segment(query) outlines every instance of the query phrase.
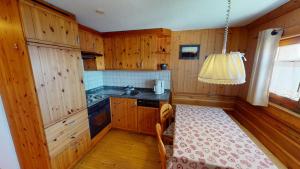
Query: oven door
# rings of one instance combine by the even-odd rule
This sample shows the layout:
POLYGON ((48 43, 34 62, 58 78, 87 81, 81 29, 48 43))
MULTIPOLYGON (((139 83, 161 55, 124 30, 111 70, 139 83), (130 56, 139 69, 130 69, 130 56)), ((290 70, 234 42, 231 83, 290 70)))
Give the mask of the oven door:
POLYGON ((111 123, 110 106, 109 102, 109 98, 106 99, 96 104, 89 108, 89 122, 91 138, 95 137, 98 133, 110 123, 111 123))

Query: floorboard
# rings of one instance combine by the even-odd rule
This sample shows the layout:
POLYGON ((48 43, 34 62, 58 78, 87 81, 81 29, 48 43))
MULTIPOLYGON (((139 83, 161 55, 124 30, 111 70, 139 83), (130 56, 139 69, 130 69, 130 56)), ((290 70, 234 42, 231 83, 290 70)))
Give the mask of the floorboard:
MULTIPOLYGON (((95 148, 88 153, 75 167, 75 169, 159 169, 160 167, 159 155, 157 147, 156 138, 151 136, 137 134, 120 130, 112 129, 95 147, 95 148)), ((245 132, 269 157, 277 166, 280 169, 286 169, 286 167, 266 148, 246 129, 233 118, 233 119, 245 132)))
POLYGON ((135 134, 134 133, 118 130, 113 129, 96 145, 94 149, 89 152, 75 167, 75 169, 159 169, 160 165, 159 156, 157 147, 156 138, 151 136, 135 134))

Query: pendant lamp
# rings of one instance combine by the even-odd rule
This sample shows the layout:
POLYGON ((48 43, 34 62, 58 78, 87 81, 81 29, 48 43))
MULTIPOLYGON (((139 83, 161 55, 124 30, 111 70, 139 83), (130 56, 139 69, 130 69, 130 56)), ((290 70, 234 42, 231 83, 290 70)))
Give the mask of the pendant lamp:
POLYGON ((206 83, 217 84, 232 85, 241 84, 245 83, 245 79, 246 77, 245 72, 244 61, 243 63, 244 54, 239 52, 234 52, 226 53, 227 42, 229 25, 229 19, 231 7, 231 0, 228 0, 228 8, 226 16, 226 24, 224 34, 224 40, 222 52, 221 54, 210 54, 205 60, 200 70, 198 77, 198 81, 204 82, 206 83))

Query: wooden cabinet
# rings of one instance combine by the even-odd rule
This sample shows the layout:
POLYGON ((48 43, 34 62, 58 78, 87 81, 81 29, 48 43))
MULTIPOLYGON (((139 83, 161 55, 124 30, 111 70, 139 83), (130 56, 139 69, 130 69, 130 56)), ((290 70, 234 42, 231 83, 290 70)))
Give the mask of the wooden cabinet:
POLYGON ((115 128, 127 130, 141 133, 154 135, 155 133, 155 126, 156 124, 159 120, 159 108, 145 107, 143 107, 137 106, 137 100, 135 99, 121 98, 116 98, 112 97, 111 100, 112 123, 112 127, 115 128))
POLYGON ((35 81, 36 89, 42 114, 44 124, 45 128, 52 124, 56 123, 62 119, 82 110, 86 108, 86 101, 84 88, 83 81, 83 69, 81 55, 79 50, 73 50, 66 48, 59 48, 51 46, 34 44, 29 44, 28 47, 35 81))
POLYGON ((124 129, 126 130, 137 131, 137 101, 136 99, 118 98, 111 98, 111 102, 112 122, 112 127, 115 128, 124 129))
POLYGON ((86 130, 69 144, 60 152, 54 156, 51 156, 51 163, 52 169, 65 169, 70 168, 75 165, 82 156, 89 151, 90 147, 91 140, 90 139, 90 135, 88 130, 86 130))
POLYGON ((155 126, 158 121, 159 123, 159 110, 158 108, 146 107, 140 107, 139 105, 138 110, 138 132, 142 133, 147 134, 155 135, 155 126))
POLYGON ((81 51, 87 52, 91 52, 101 54, 103 55, 104 51, 102 50, 104 49, 103 44, 103 39, 100 34, 100 33, 97 32, 81 25, 79 28, 79 32, 80 44, 81 51))
POLYGON ((104 41, 105 65, 105 69, 130 70, 155 70, 159 69, 159 64, 166 63, 164 64, 169 64, 170 60, 170 39, 171 35, 167 34, 161 35, 154 31, 141 31, 137 33, 131 33, 134 31, 127 31, 129 32, 115 33, 103 33, 104 41))
POLYGON ((92 54, 96 57, 94 58, 89 59, 85 59, 83 60, 84 66, 84 70, 105 70, 104 53, 103 39, 100 34, 101 33, 99 33, 84 26, 80 25, 79 29, 80 45, 81 51, 84 53, 94 53, 92 54))
POLYGON ((21 0, 20 3, 20 9, 23 23, 23 27, 27 41, 34 42, 52 44, 66 46, 74 47, 79 48, 78 26, 74 18, 65 15, 49 8, 47 8, 33 1, 21 0))

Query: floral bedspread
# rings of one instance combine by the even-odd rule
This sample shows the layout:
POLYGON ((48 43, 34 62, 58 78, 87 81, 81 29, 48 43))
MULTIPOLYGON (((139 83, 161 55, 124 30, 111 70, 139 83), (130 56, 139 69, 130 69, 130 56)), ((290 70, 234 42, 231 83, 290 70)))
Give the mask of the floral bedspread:
POLYGON ((273 163, 240 128, 222 109, 217 108, 177 104, 176 107, 175 128, 173 148, 173 156, 169 160, 168 169, 226 169, 230 168, 241 169, 275 169, 277 168, 273 163))

